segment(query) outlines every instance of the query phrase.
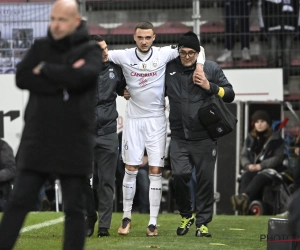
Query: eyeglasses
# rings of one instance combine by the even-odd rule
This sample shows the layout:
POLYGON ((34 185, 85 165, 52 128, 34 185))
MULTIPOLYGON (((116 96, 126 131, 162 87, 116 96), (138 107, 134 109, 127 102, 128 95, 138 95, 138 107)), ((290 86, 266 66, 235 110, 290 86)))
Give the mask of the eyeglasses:
POLYGON ((196 53, 196 51, 187 51, 189 52, 183 51, 179 51, 180 58, 181 57, 185 58, 188 54, 189 57, 193 57, 196 53))

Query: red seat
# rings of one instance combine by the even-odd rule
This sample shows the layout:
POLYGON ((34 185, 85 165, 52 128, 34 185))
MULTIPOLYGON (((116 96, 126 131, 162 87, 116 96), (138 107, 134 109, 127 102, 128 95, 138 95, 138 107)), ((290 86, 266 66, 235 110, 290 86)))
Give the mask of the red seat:
POLYGON ((31 0, 27 1, 32 3, 33 2, 53 2, 56 0, 31 0))
POLYGON ((237 60, 235 64, 235 67, 250 68, 261 68, 266 67, 268 66, 268 62, 266 57, 262 55, 252 55, 250 61, 237 60))
MULTIPOLYGON (((300 99, 300 94, 298 93, 294 93, 284 96, 284 100, 287 101, 299 101, 300 99)), ((289 129, 289 133, 292 134, 298 135, 299 130, 298 126, 297 126, 294 132, 289 129)))
POLYGON ((200 34, 203 33, 221 33, 225 32, 225 25, 223 21, 209 21, 204 24, 200 26, 200 34))
POLYGON ((292 66, 300 66, 300 56, 299 52, 297 55, 296 51, 291 51, 291 58, 292 56, 290 64, 292 66))
POLYGON ((89 34, 98 35, 106 35, 108 34, 108 30, 95 23, 87 23, 87 27, 88 27, 89 34))
POLYGON ((132 23, 125 23, 115 28, 111 29, 110 34, 113 35, 133 35, 134 33, 135 27, 137 23, 130 22, 132 23))
POLYGON ((158 34, 183 34, 187 32, 192 30, 192 27, 190 27, 181 23, 182 22, 167 22, 161 25, 156 28, 155 29, 155 33, 158 34))
MULTIPOLYGON (((209 21, 204 24, 200 26, 200 29, 201 33, 221 33, 225 32, 225 22, 223 21, 209 21)), ((250 26, 250 32, 260 32, 260 27, 257 25, 255 24, 250 26)))
MULTIPOLYGON (((251 61, 235 60, 234 60, 230 62, 218 63, 219 64, 221 68, 263 68, 268 66, 267 58, 261 55, 252 55, 251 57, 251 61)), ((208 60, 212 60, 213 59, 207 58, 208 60)))
POLYGON ((259 25, 254 25, 250 26, 250 32, 260 32, 260 28, 259 25))
POLYGON ((222 69, 229 68, 234 68, 234 62, 232 61, 230 62, 226 62, 218 63, 222 69))
POLYGON ((0 3, 25 3, 28 1, 24 0, 0 0, 0 3))

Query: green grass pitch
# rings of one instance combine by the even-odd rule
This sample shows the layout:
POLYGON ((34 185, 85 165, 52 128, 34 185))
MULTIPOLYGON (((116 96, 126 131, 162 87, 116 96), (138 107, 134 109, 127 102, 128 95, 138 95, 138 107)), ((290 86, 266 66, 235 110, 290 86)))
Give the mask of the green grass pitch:
MULTIPOLYGON (((86 239, 85 250, 91 250, 106 249, 111 250, 124 249, 135 250, 150 249, 173 250, 190 250, 199 249, 204 250, 209 249, 224 250, 228 249, 233 250, 251 250, 266 249, 267 244, 266 240, 261 240, 261 235, 266 235, 268 230, 268 220, 275 216, 245 216, 215 215, 212 221, 208 226, 213 238, 203 238, 195 237, 195 232, 196 228, 194 224, 186 236, 176 236, 176 230, 180 223, 180 216, 176 214, 160 214, 158 221, 158 229, 159 235, 156 237, 146 237, 146 229, 149 218, 149 215, 133 213, 132 218, 132 226, 129 235, 125 236, 119 236, 117 232, 122 217, 122 213, 114 213, 110 231, 111 237, 97 238, 97 224, 96 222, 94 235, 86 239)), ((15 246, 14 250, 51 250, 62 249, 63 231, 63 220, 55 224, 32 229, 30 226, 37 225, 63 217, 63 213, 47 212, 40 212, 38 213, 30 213, 27 217, 24 226, 26 232, 22 232, 15 246)))

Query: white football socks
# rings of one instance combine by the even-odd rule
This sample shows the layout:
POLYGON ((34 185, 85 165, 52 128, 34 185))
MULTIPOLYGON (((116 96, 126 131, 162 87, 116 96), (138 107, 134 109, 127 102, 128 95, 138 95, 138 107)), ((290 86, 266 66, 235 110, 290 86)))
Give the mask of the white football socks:
POLYGON ((136 187, 136 178, 138 171, 130 171, 126 169, 125 170, 125 175, 124 173, 122 192, 123 190, 123 218, 127 218, 131 219, 131 213, 134 195, 135 195, 136 187))
POLYGON ((159 212, 162 194, 162 174, 151 174, 149 175, 150 183, 149 193, 150 211, 150 217, 149 224, 147 225, 154 224, 152 225, 157 225, 157 220, 159 212))

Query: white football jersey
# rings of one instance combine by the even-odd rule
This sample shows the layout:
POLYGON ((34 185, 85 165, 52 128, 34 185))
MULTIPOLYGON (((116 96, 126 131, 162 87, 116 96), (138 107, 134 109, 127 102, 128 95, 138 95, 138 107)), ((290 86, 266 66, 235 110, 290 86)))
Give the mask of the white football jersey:
POLYGON ((152 117, 156 117, 165 115, 165 105, 164 88, 166 64, 171 60, 178 56, 178 50, 171 47, 173 46, 159 47, 152 46, 149 52, 149 57, 144 60, 144 61, 140 59, 137 53, 137 48, 133 48, 122 50, 113 50, 108 52, 109 60, 121 66, 127 83, 127 89, 132 97, 127 102, 126 116, 132 118, 152 117))

